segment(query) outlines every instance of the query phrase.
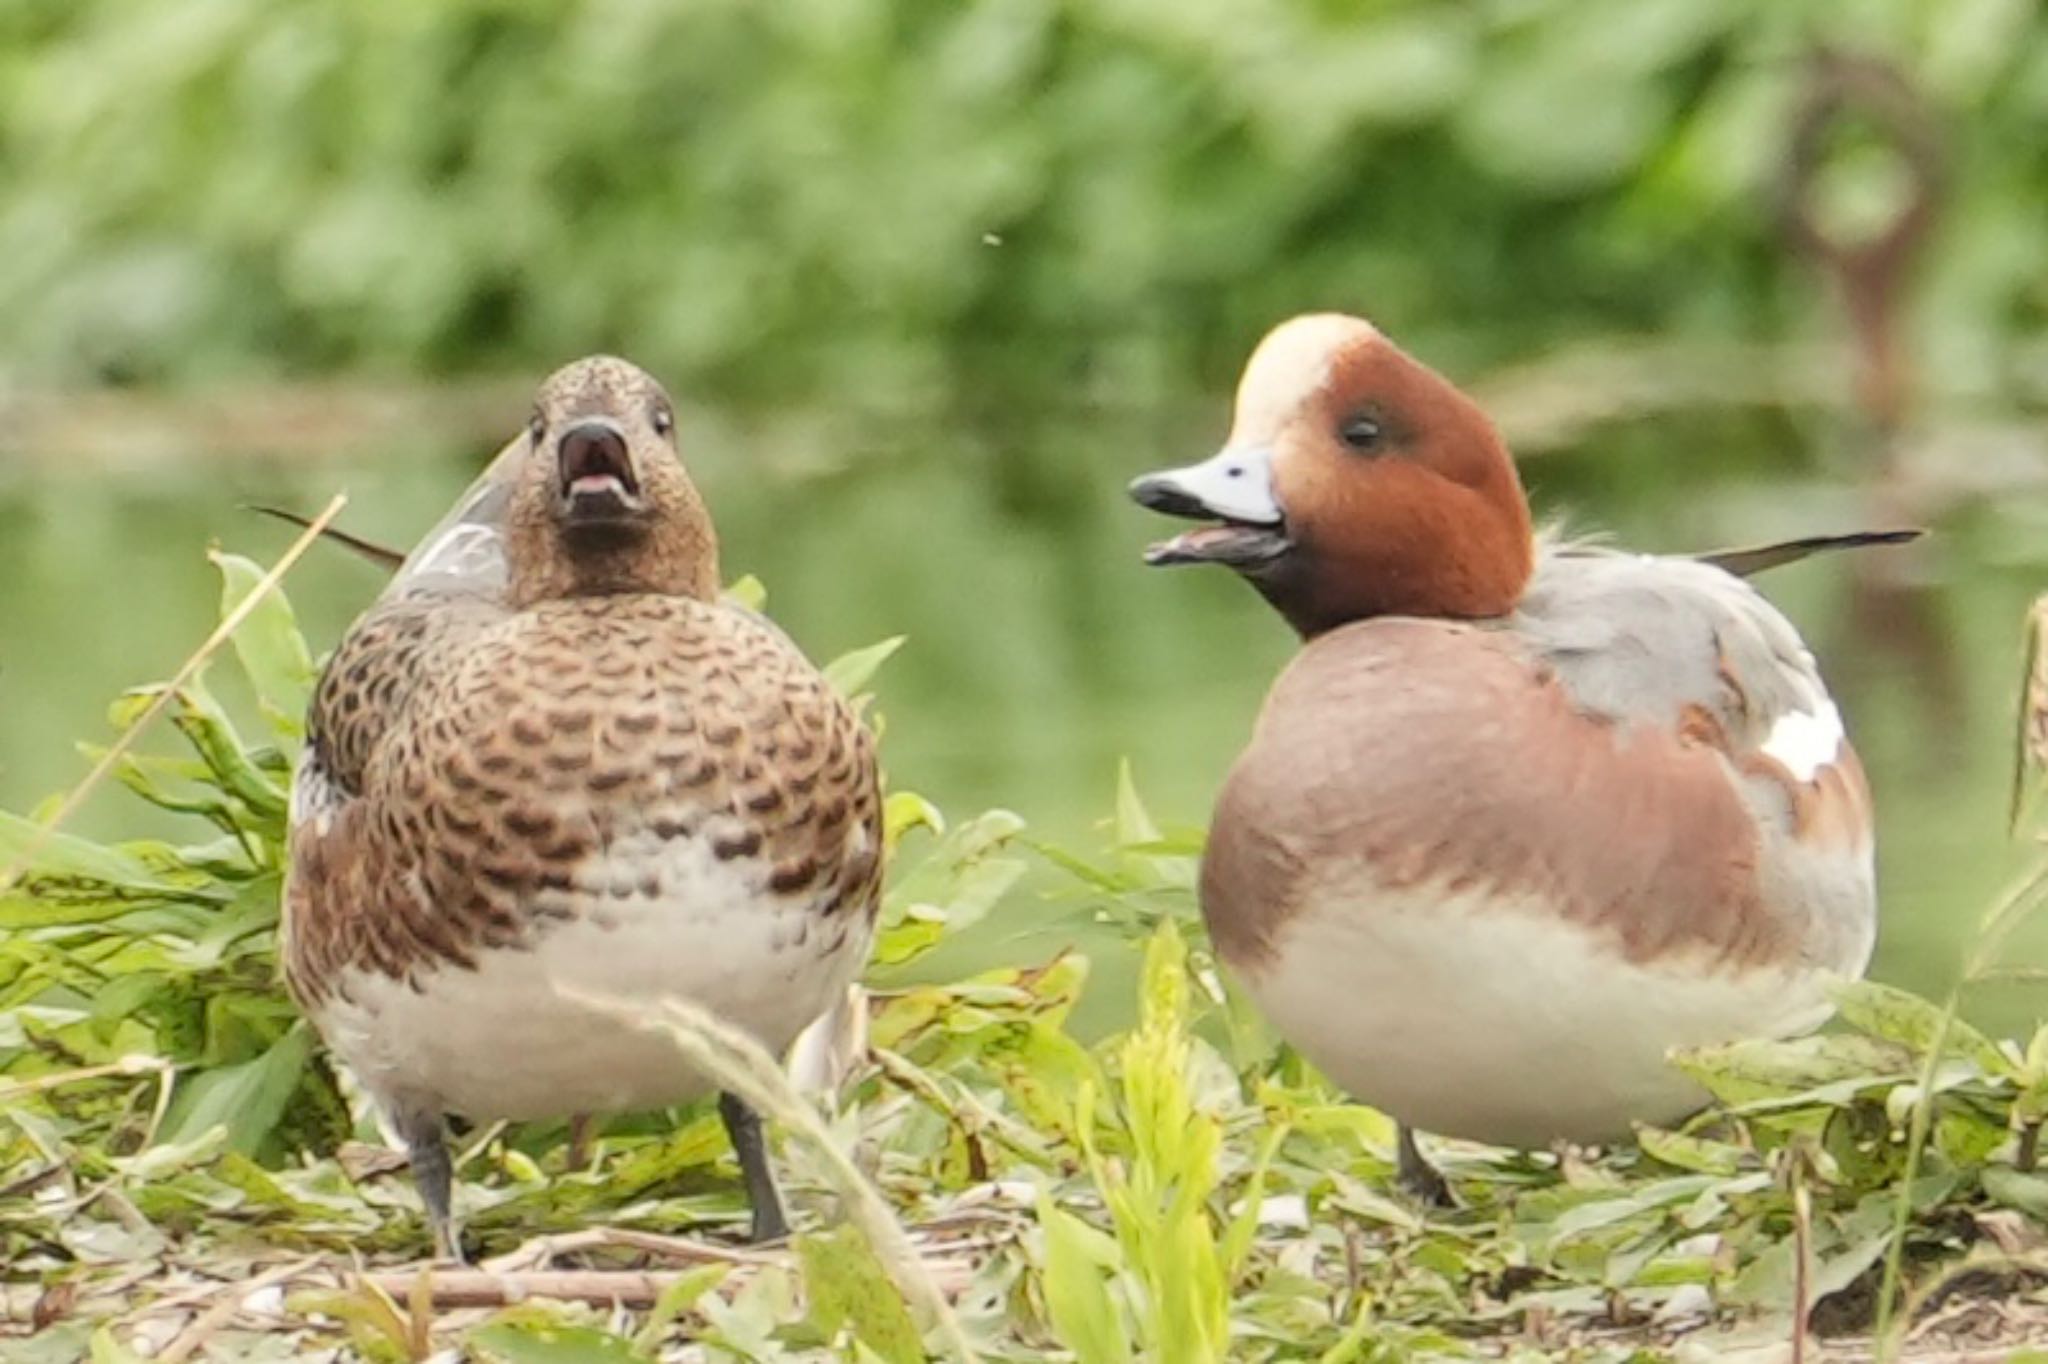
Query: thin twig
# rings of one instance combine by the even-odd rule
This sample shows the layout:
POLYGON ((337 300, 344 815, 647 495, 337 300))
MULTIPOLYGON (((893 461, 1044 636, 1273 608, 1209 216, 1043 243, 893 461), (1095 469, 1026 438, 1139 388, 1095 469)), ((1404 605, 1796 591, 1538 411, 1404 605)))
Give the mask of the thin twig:
POLYGON ((166 709, 177 694, 235 632, 346 505, 347 497, 338 493, 232 611, 228 613, 141 713, 101 754, 94 766, 0 873, 0 892, 12 888, 55 834, 122 759, 152 721, 166 709))
POLYGON ((319 1262, 315 1257, 274 1268, 246 1281, 220 1285, 216 1290, 214 1302, 170 1342, 157 1357, 159 1364, 178 1364, 190 1357, 242 1310, 248 1297, 264 1287, 296 1277, 319 1262))
POLYGON ((118 1076, 136 1076, 171 1070, 171 1063, 161 1058, 141 1055, 127 1055, 116 1061, 37 1077, 24 1081, 0 1080, 0 1104, 10 1103, 30 1094, 38 1093, 73 1083, 118 1076))
POLYGON ((1790 1152, 1794 1218, 1794 1252, 1795 1256, 1791 1364, 1805 1364, 1808 1338, 1808 1321, 1812 1304, 1811 1266, 1812 1204, 1810 1192, 1803 1179, 1804 1153, 1796 1149, 1790 1152))
POLYGON ((117 1175, 105 1181, 78 1199, 73 1207, 73 1211, 81 1211, 95 1202, 103 1204, 126 1230, 139 1237, 159 1238, 163 1234, 117 1186, 121 1177, 117 1175))
POLYGON ((410 1357, 415 1360, 426 1360, 432 1352, 432 1326, 435 1310, 432 1287, 432 1271, 430 1266, 422 1265, 415 1273, 406 1296, 407 1341, 410 1357))
POLYGON ((485 1262, 479 1268, 492 1273, 518 1272, 546 1263, 555 1257, 587 1250, 611 1248, 636 1250, 651 1255, 696 1264, 717 1262, 754 1266, 789 1263, 786 1254, 721 1245, 701 1240, 631 1229, 599 1226, 573 1232, 533 1237, 506 1254, 485 1262))
MULTIPOLYGON (((578 1301, 600 1306, 652 1307, 666 1289, 690 1270, 528 1270, 504 1274, 483 1269, 430 1268, 428 1300, 434 1310, 508 1306, 534 1299, 578 1301)), ((936 1291, 948 1300, 965 1291, 972 1281, 974 1267, 964 1259, 950 1259, 925 1267, 936 1291)), ((375 1272, 363 1276, 364 1283, 396 1300, 403 1300, 414 1294, 420 1270, 375 1272)), ((733 1261, 739 1270, 760 1269, 762 1261, 733 1261)))
MULTIPOLYGON (((434 1310, 476 1307, 503 1307, 535 1299, 578 1301, 600 1306, 652 1307, 679 1272, 572 1270, 535 1270, 503 1275, 480 1270, 431 1270, 426 1299, 434 1310)), ((417 1287, 418 1271, 393 1271, 363 1275, 363 1282, 395 1300, 410 1299, 417 1287)))

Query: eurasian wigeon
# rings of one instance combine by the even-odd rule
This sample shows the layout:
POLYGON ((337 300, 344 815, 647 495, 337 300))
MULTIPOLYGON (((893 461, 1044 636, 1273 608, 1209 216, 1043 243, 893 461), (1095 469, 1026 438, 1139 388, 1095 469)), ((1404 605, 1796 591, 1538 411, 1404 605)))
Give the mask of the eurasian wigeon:
MULTIPOLYGON (((1704 1104, 1705 1093, 1666 1060, 1671 1048, 1808 1031, 1829 1014, 1823 977, 1860 975, 1871 954, 1876 922, 1870 793, 1813 657, 1789 622, 1742 579, 1716 563, 1567 546, 1536 536, 1515 467, 1496 429, 1475 402, 1359 318, 1321 314, 1287 321, 1262 340, 1242 377, 1228 443, 1209 461, 1138 479, 1132 496, 1160 512, 1212 521, 1149 550, 1152 564, 1223 563, 1243 575, 1303 636, 1220 793, 1202 867, 1200 900, 1217 952, 1280 1031, 1339 1085, 1402 1123, 1402 1168, 1413 1183, 1431 1184, 1409 1128, 1521 1148, 1626 1137, 1635 1122, 1672 1123, 1704 1104)), ((1826 546, 1899 536, 1845 536, 1728 556, 1729 567, 1760 568, 1826 546)))
MULTIPOLYGON (((525 1119, 650 1109, 684 1101, 712 1087, 664 1037, 594 1011, 559 990, 639 1002, 681 998, 712 1010, 778 1051, 841 999, 867 956, 878 902, 882 844, 877 766, 869 735, 849 705, 780 632, 754 614, 720 603, 715 529, 677 453, 672 403, 654 379, 626 362, 601 356, 565 366, 542 385, 527 434, 506 451, 342 641, 317 686, 294 790, 284 922, 284 972, 293 994, 405 1139, 440 1251, 453 1251, 444 1115, 525 1119)), ((757 1240, 786 1229, 755 1114, 728 1094, 720 1105, 744 1173, 757 1240)))

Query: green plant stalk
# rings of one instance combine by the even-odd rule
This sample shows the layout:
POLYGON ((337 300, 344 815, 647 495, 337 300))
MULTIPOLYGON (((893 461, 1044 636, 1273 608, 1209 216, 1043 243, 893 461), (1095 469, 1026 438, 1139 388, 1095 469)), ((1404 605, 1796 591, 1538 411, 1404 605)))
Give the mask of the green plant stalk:
POLYGON ((1361 1296, 1353 1321, 1340 1339, 1319 1357, 1318 1364, 1352 1364, 1362 1356, 1372 1332, 1374 1321, 1371 1298, 1361 1296))
POLYGON ((561 988, 560 996, 619 1021, 666 1035, 694 1065, 763 1114, 805 1139, 822 1157, 834 1188, 846 1201, 854 1221, 904 1296, 924 1311, 960 1364, 978 1364, 979 1357, 905 1231, 879 1192, 840 1147, 810 1103, 794 1088, 776 1061, 757 1041, 696 1004, 676 997, 662 1000, 657 1018, 649 1019, 641 1006, 611 996, 561 988))
MULTIPOLYGON (((1987 975, 2007 936, 2041 904, 2043 891, 2048 889, 2048 862, 2026 874, 1990 908, 1981 922, 1958 982, 1949 992, 1921 1068, 1918 1093, 1909 1123, 1906 1159, 1894 1205, 1890 1243, 1887 1248, 1874 1333, 1880 1360, 1892 1359, 1902 1343, 1903 1327, 1911 1323, 1909 1314, 1895 1331, 1892 1319, 1901 1284, 1904 1241, 1922 1151, 1932 1124, 1936 1080, 1959 1009, 1962 989, 1987 975)), ((2018 818, 2019 798, 2015 792, 2014 817, 2018 818)), ((2030 631, 2030 651, 2037 646, 2030 631)))
MULTIPOLYGON (((1912 1191, 1918 1175, 1920 1157, 1931 1128, 1938 1070, 1960 1002, 1960 986, 1950 990, 1919 1076, 1919 1092, 1909 1121, 1907 1153, 1894 1203, 1890 1239, 1886 1252, 1873 1334, 1879 1361, 1893 1359, 1903 1340, 1894 1338, 1893 1308, 1900 1291, 1905 1236, 1912 1209, 1912 1191)), ((1911 1322, 1907 1317, 1901 1327, 1911 1322)))
POLYGON ((1098 1149, 1087 1112, 1079 1121, 1087 1164, 1107 1206, 1144 1297, 1140 1319, 1153 1358, 1191 1361, 1221 1360, 1228 1339, 1229 1315, 1226 1269, 1207 1204, 1216 1187, 1220 1135, 1212 1118, 1195 1109, 1189 1087, 1187 950, 1172 919, 1161 921, 1147 946, 1143 972, 1141 1021, 1119 1050, 1123 1114, 1133 1150, 1128 1170, 1118 1170, 1098 1149))

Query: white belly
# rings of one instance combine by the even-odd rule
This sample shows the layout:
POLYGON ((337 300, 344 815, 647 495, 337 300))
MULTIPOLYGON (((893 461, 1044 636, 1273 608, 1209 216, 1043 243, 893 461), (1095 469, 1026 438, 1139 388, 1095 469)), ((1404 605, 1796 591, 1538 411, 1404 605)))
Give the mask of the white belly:
POLYGON ((590 915, 550 926, 532 949, 480 949, 475 970, 448 964, 419 975, 418 986, 360 970, 348 972, 315 1021, 333 1049, 386 1108, 458 1113, 475 1119, 523 1119, 658 1108, 697 1097, 711 1087, 661 1032, 647 1031, 563 997, 562 990, 652 1004, 669 997, 692 1001, 749 1032, 779 1055, 809 1022, 833 1005, 860 971, 868 950, 869 926, 842 914, 822 918, 806 896, 790 901, 757 896, 732 868, 698 845, 677 846, 663 883, 674 890, 662 899, 600 897, 590 915))
POLYGON ((1708 1096, 1665 1060, 1670 1048, 1811 1031, 1831 1012, 1814 972, 1789 968, 1711 969, 1702 961, 1631 964, 1602 936, 1532 910, 1416 891, 1399 903, 1362 904, 1357 896, 1310 903, 1279 932, 1274 958, 1240 975, 1255 1001, 1283 1035, 1351 1095, 1421 1130, 1502 1145, 1539 1148, 1555 1140, 1600 1141, 1628 1136, 1632 1121, 1671 1124, 1704 1104, 1708 1096))

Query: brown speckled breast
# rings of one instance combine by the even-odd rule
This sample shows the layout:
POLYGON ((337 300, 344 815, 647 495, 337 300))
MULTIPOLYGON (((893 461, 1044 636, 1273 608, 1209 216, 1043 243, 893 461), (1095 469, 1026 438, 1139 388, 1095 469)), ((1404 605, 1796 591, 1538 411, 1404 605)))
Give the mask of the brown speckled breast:
POLYGON ((613 900, 689 897, 690 885, 665 883, 686 860, 667 855, 680 840, 698 843, 752 879, 764 906, 805 904, 817 934, 866 933, 877 907, 882 836, 876 765, 868 732, 830 683, 770 625, 746 612, 681 597, 638 594, 544 602, 514 614, 481 602, 420 609, 401 601, 359 625, 329 667, 316 700, 289 894, 286 972, 294 993, 311 1008, 356 970, 410 981, 437 965, 473 966, 480 951, 537 949, 555 921, 604 917, 613 900))

